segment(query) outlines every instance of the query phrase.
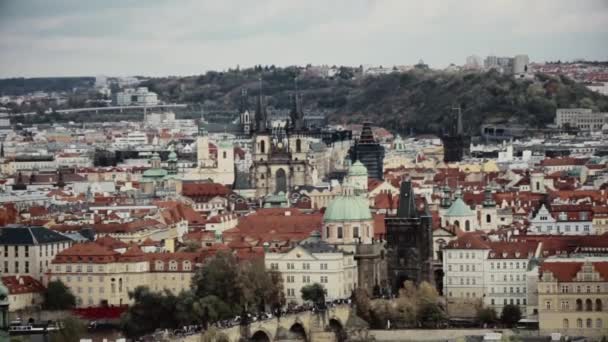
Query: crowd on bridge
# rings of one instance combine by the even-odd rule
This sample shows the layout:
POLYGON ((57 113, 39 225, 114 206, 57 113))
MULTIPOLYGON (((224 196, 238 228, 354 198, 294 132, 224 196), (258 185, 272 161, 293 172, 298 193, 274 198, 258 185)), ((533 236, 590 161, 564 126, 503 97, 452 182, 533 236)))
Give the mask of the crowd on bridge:
MULTIPOLYGON (((214 327, 220 330, 227 329, 240 325, 246 325, 255 322, 277 319, 287 315, 296 315, 305 312, 317 313, 342 305, 352 305, 352 299, 340 299, 333 301, 327 302, 323 305, 317 305, 306 303, 299 305, 294 305, 290 304, 283 308, 278 309, 271 312, 259 312, 254 314, 250 313, 240 316, 236 316, 231 319, 220 320, 209 324, 208 328, 214 327)), ((141 338, 137 341, 148 342, 156 341, 160 338, 181 338, 204 333, 207 330, 203 324, 197 324, 195 325, 189 325, 173 331, 163 330, 158 330, 152 334, 141 338)))

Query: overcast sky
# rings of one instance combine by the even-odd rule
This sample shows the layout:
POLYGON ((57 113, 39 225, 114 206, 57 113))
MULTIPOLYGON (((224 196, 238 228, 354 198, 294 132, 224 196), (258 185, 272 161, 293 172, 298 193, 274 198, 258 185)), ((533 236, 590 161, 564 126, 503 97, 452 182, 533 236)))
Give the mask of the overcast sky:
POLYGON ((422 59, 433 67, 464 63, 466 56, 476 54, 480 56, 528 54, 533 61, 582 58, 608 60, 608 0, 398 0, 394 1, 370 0, 241 0, 140 0, 0 0, 0 77, 26 76, 131 75, 147 75, 154 76, 199 74, 212 69, 220 70, 239 65, 243 67, 259 64, 291 65, 320 64, 352 65, 369 64, 389 66, 415 63, 422 59))

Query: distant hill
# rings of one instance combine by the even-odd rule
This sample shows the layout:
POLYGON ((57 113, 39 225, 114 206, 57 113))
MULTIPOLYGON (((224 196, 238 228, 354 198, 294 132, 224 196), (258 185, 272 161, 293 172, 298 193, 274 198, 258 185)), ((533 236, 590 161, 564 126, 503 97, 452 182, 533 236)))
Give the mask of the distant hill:
MULTIPOLYGON (((332 122, 340 123, 359 122, 367 120, 401 133, 409 132, 412 127, 417 132, 437 132, 448 125, 448 115, 452 106, 461 105, 466 128, 476 133, 481 123, 488 119, 509 121, 539 127, 553 122, 556 107, 585 107, 608 112, 608 98, 593 92, 567 78, 537 75, 535 81, 519 80, 493 71, 482 73, 450 73, 439 71, 421 70, 370 77, 355 77, 357 69, 341 68, 339 74, 332 79, 300 75, 298 79, 298 88, 302 96, 305 109, 327 111, 332 122)), ((247 89, 250 95, 250 103, 254 104, 254 96, 258 94, 260 72, 263 77, 263 91, 267 98, 268 104, 280 108, 288 108, 294 87, 294 76, 300 72, 294 68, 259 68, 253 69, 210 72, 200 76, 162 78, 150 79, 142 84, 159 94, 162 100, 173 102, 202 103, 205 107, 220 110, 237 110, 240 99, 241 89, 247 89)))

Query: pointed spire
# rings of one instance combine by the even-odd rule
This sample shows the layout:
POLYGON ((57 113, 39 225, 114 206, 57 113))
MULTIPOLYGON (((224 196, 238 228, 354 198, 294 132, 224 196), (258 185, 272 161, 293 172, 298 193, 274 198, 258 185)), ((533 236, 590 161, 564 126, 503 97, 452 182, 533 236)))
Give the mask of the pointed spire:
POLYGON ((255 119, 256 121, 256 130, 259 132, 265 132, 267 129, 267 125, 266 121, 267 119, 266 114, 266 110, 263 98, 262 76, 260 74, 259 81, 259 93, 256 105, 255 119))
POLYGON ((301 107, 299 92, 298 93, 297 75, 294 79, 294 93, 292 99, 292 108, 290 114, 292 128, 296 130, 301 130, 303 127, 303 115, 301 107))
POLYGON ((242 88, 241 90, 241 94, 239 110, 240 113, 244 113, 248 108, 247 94, 247 90, 246 88, 242 88))

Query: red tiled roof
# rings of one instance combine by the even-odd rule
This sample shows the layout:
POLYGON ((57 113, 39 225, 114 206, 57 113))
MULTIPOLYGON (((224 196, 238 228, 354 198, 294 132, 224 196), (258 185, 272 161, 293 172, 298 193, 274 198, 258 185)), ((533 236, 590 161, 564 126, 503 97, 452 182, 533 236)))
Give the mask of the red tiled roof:
POLYGON ((87 263, 108 263, 115 262, 120 254, 106 247, 94 242, 88 242, 86 243, 81 243, 75 244, 69 248, 66 249, 57 254, 52 263, 56 264, 59 263, 74 263, 78 262, 87 263))
POLYGON ((190 197, 206 197, 225 196, 229 194, 230 190, 222 184, 214 183, 184 183, 182 186, 182 195, 190 197))
POLYGON ((543 166, 564 166, 573 165, 578 166, 585 165, 589 160, 589 158, 579 158, 566 157, 562 158, 547 158, 541 161, 540 165, 543 166))
POLYGON ((490 244, 485 235, 481 232, 473 232, 469 233, 466 233, 460 236, 456 240, 450 241, 446 247, 448 249, 490 249, 490 244))
POLYGON ((30 276, 2 276, 1 279, 3 284, 9 289, 9 294, 13 295, 27 293, 39 293, 44 292, 45 288, 39 281, 35 279, 30 276))

